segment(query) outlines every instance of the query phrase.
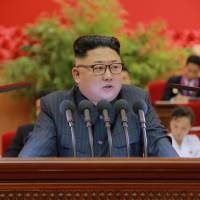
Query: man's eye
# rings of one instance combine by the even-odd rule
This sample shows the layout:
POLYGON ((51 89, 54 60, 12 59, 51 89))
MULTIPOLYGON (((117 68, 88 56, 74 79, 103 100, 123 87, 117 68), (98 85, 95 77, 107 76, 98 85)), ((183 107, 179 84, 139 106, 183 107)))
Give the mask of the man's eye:
POLYGON ((112 65, 113 70, 114 69, 118 69, 119 67, 119 65, 112 65))
POLYGON ((94 70, 99 71, 104 70, 105 66, 101 65, 97 66, 96 67, 95 65, 94 70))
POLYGON ((110 68, 112 72, 116 72, 120 70, 120 67, 118 66, 113 66, 110 68))

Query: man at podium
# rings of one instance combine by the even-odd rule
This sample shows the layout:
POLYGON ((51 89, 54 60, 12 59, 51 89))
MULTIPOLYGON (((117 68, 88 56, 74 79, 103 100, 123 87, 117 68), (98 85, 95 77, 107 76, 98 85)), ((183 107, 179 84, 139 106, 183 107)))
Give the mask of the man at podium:
POLYGON ((65 157, 123 157, 132 156, 137 157, 144 156, 143 151, 146 146, 147 156, 174 157, 178 156, 176 152, 173 148, 170 140, 151 106, 147 93, 138 87, 132 86, 122 85, 121 74, 123 67, 123 63, 120 54, 120 44, 117 38, 103 36, 92 35, 79 37, 74 43, 75 64, 72 70, 73 77, 76 84, 70 91, 60 91, 49 94, 41 99, 41 113, 40 113, 33 131, 24 147, 18 157, 56 157, 54 156, 65 157), (83 116, 79 109, 80 105, 83 100, 87 100, 93 105, 89 109, 85 109, 87 117, 83 116), (127 103, 127 107, 117 109, 113 106, 122 99, 127 103), (63 105, 68 107, 61 113, 59 108, 63 109, 63 105), (87 121, 89 117, 88 111, 91 116, 91 121, 87 121), (144 145, 144 140, 147 141, 147 146, 144 145), (104 102, 100 107, 100 102, 104 102))

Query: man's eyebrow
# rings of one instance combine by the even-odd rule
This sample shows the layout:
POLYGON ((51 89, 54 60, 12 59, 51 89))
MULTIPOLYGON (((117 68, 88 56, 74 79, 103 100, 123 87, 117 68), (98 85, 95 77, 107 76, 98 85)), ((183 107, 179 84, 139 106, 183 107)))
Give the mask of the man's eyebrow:
MULTIPOLYGON (((94 63, 105 63, 105 61, 97 60, 98 61, 94 61, 94 63)), ((108 62, 114 63, 115 62, 120 62, 117 60, 112 60, 108 62)))

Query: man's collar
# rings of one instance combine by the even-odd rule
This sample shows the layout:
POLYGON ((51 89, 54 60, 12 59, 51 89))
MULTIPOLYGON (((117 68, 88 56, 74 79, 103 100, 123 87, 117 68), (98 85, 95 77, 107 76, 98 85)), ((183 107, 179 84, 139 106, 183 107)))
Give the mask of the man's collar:
MULTIPOLYGON (((78 107, 79 103, 83 100, 89 100, 80 92, 82 91, 80 91, 78 86, 74 86, 75 95, 74 96, 74 100, 77 107, 78 107)), ((119 99, 120 99, 121 94, 119 92, 119 94, 114 100, 110 102, 112 106, 110 111, 109 114, 110 120, 112 124, 114 122, 116 117, 116 113, 114 109, 114 106, 113 106, 115 102, 119 99)), ((91 115, 92 121, 94 124, 97 120, 99 115, 96 105, 93 104, 92 110, 91 111, 91 115)))

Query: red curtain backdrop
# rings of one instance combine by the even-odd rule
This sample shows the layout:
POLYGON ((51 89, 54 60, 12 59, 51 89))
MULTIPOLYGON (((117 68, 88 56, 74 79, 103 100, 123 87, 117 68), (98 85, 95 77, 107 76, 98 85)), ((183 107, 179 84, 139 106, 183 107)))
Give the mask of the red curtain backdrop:
MULTIPOLYGON (((199 29, 200 25, 200 0, 166 0, 168 1, 160 0, 119 0, 123 6, 129 13, 128 20, 129 26, 134 26, 137 22, 141 21, 145 23, 149 23, 153 20, 160 19, 165 19, 168 23, 170 28, 175 30, 188 29, 199 29)), ((35 20, 42 12, 47 11, 50 13, 57 12, 58 8, 57 4, 52 0, 1 0, 0 5, 0 25, 8 27, 13 26, 23 26, 28 23, 34 22, 35 20)))

